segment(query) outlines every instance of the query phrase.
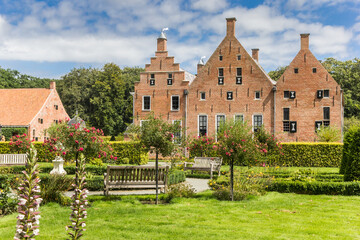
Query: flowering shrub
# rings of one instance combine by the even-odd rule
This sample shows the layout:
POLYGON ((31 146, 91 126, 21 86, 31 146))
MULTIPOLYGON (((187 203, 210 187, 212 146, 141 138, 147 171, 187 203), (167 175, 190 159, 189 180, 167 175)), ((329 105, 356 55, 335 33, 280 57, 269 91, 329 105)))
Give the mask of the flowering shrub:
POLYGON ((16 229, 15 240, 24 239, 35 239, 35 236, 39 234, 39 225, 40 213, 38 209, 42 200, 40 196, 40 187, 39 185, 40 179, 38 175, 38 167, 36 157, 36 150, 31 143, 28 154, 28 160, 26 164, 26 169, 27 170, 23 171, 24 177, 23 181, 18 188, 18 195, 19 199, 18 208, 18 218, 16 229))
POLYGON ((215 138, 207 136, 199 136, 197 137, 195 136, 187 142, 187 149, 188 149, 190 153, 190 157, 215 157, 219 155, 217 151, 217 142, 216 144, 215 138))
POLYGON ((26 133, 25 133, 21 135, 17 135, 12 137, 10 142, 9 143, 11 152, 22 153, 27 153, 29 150, 32 142, 29 138, 26 133))
POLYGON ((189 198, 194 196, 195 195, 195 191, 190 184, 186 183, 177 183, 179 184, 170 185, 168 189, 167 196, 167 200, 169 201, 174 198, 189 198))
POLYGON ((70 216, 71 225, 66 226, 66 231, 71 230, 67 233, 72 237, 70 238, 74 240, 76 239, 80 239, 83 235, 82 231, 86 231, 84 227, 86 226, 85 220, 87 217, 86 207, 88 204, 87 197, 88 189, 84 188, 86 176, 85 167, 85 159, 83 154, 80 154, 78 170, 75 178, 78 179, 78 184, 72 184, 75 188, 72 198, 73 201, 71 205, 72 212, 70 216))

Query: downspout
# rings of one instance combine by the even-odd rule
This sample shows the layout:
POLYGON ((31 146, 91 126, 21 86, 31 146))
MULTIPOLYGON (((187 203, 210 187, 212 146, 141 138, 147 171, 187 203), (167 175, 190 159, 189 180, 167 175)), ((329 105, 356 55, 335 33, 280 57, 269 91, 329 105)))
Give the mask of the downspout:
POLYGON ((276 93, 277 89, 276 85, 274 85, 272 91, 273 89, 273 134, 275 138, 276 120, 276 93))
POLYGON ((135 114, 135 100, 134 96, 135 92, 130 92, 131 95, 133 99, 132 103, 133 105, 133 115, 132 124, 134 124, 135 114))
MULTIPOLYGON (((188 107, 187 109, 188 103, 188 93, 189 93, 187 89, 184 90, 185 100, 185 107, 184 122, 184 126, 185 132, 184 130, 185 138, 187 137, 187 113, 188 107)), ((187 149, 185 147, 185 155, 187 158, 188 154, 187 149)))

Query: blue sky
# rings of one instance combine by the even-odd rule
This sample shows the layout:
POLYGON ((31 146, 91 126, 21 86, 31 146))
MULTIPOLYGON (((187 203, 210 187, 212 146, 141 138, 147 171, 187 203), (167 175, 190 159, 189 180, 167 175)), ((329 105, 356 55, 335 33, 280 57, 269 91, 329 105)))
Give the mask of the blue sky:
POLYGON ((197 63, 201 56, 210 56, 225 35, 225 17, 236 17, 236 36, 249 53, 252 48, 260 48, 259 62, 267 72, 289 64, 299 49, 300 33, 310 33, 310 48, 318 59, 333 57, 340 60, 347 60, 360 56, 360 0, 238 0, 113 0, 50 0, 46 1, 26 0, 0 0, 0 67, 18 70, 22 73, 40 77, 59 78, 74 68, 83 67, 92 67, 101 68, 105 63, 113 62, 121 66, 143 66, 149 62, 156 49, 156 39, 163 27, 168 27, 167 35, 169 55, 175 56, 175 61, 180 63, 181 67, 195 74, 197 63))

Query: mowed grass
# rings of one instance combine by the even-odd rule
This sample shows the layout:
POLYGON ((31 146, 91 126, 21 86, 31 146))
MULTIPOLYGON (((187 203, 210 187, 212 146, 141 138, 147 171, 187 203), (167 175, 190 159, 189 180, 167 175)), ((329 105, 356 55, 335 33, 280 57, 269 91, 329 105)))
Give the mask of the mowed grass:
MULTIPOLYGON (((87 226, 84 239, 104 240, 109 239, 199 239, 203 240, 216 239, 338 239, 360 239, 360 197, 284 194, 272 192, 263 196, 240 202, 219 201, 212 198, 210 191, 200 194, 197 198, 187 199, 174 199, 171 204, 161 205, 143 205, 134 197, 109 201, 96 200, 88 210, 87 226)), ((37 239, 65 239, 67 236, 65 232, 65 225, 69 223, 70 208, 48 203, 40 209, 42 213, 40 235, 37 239)), ((16 213, 0 218, 0 239, 12 239, 14 234, 16 221, 16 213)))

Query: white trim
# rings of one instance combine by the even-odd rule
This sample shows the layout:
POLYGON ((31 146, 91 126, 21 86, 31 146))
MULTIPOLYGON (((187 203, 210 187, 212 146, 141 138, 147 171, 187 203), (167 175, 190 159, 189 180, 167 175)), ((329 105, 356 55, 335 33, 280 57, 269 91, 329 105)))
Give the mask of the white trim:
POLYGON ((171 111, 177 111, 175 112, 180 111, 181 102, 180 101, 180 95, 171 95, 170 101, 171 101, 170 105, 171 103, 171 111), (179 101, 178 99, 178 109, 173 109, 173 97, 178 97, 179 101))
POLYGON ((202 116, 206 116, 206 134, 208 137, 208 128, 209 130, 208 123, 209 122, 208 115, 206 114, 198 114, 197 121, 197 136, 201 136, 198 134, 200 133, 199 128, 199 117, 202 116))
POLYGON ((217 127, 218 122, 217 117, 220 116, 224 116, 225 118, 225 123, 226 121, 226 114, 219 113, 215 115, 215 135, 216 135, 218 130, 217 127))
POLYGON ((150 121, 148 120, 140 120, 140 127, 141 127, 143 122, 150 121))
POLYGON ((264 122, 264 118, 262 113, 254 113, 252 116, 252 130, 254 133, 254 116, 261 116, 262 118, 261 117, 262 123, 261 121, 262 125, 260 126, 262 126, 264 122))
POLYGON ((254 100, 261 100, 261 91, 255 91, 254 92, 254 100), (258 92, 259 94, 259 98, 256 98, 256 93, 258 92))
MULTIPOLYGON (((172 120, 172 124, 173 124, 177 121, 181 122, 180 123, 180 139, 182 136, 182 120, 172 120)), ((175 135, 173 141, 174 143, 175 141, 174 142, 175 139, 175 135)))
POLYGON ((142 96, 142 111, 151 111, 151 96, 147 95, 143 95, 145 96, 142 96), (150 109, 144 109, 144 97, 149 97, 150 99, 150 109))

